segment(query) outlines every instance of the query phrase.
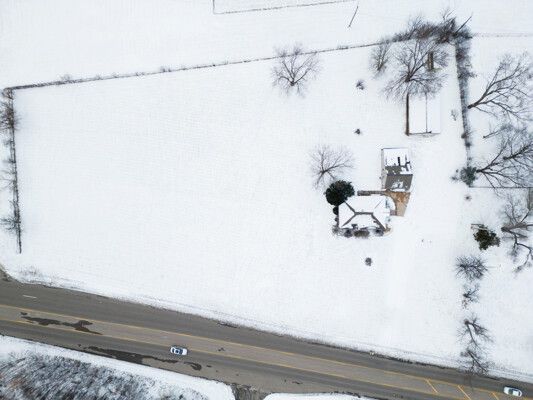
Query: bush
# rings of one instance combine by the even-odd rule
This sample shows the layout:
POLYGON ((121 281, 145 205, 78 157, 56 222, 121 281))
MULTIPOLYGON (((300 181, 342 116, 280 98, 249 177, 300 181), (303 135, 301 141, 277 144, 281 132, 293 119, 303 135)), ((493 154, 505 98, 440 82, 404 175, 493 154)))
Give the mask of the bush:
POLYGON ((371 232, 365 229, 361 229, 353 232, 353 237, 366 239, 369 238, 371 232))
POLYGON ((368 257, 365 259, 365 263, 367 266, 371 266, 372 264, 372 258, 368 257))
POLYGON ((458 113, 456 109, 452 109, 451 112, 451 116, 453 120, 453 121, 457 121, 458 115, 458 113))
POLYGON ((339 213, 339 210, 338 206, 334 206, 336 207, 333 207, 333 212, 337 217, 339 213))
POLYGON ((478 242, 480 250, 485 250, 491 246, 499 246, 500 240, 494 231, 492 231, 487 228, 480 228, 474 235, 475 240, 478 242))
POLYGON ((467 166, 469 167, 464 167, 460 172, 460 176, 459 176, 462 181, 469 186, 471 186, 476 179, 477 178, 476 173, 477 172, 476 168, 467 166))
POLYGON ((347 199, 355 194, 354 188, 350 182, 340 180, 332 183, 327 189, 325 193, 326 199, 328 203, 334 206, 338 206, 345 202, 347 199))

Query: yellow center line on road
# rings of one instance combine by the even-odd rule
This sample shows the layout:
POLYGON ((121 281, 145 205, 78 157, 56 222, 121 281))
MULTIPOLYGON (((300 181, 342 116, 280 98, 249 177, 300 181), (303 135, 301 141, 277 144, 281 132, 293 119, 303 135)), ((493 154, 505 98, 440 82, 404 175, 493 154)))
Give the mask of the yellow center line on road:
POLYGON ((466 393, 460 385, 457 385, 457 386, 465 396, 468 400, 472 400, 470 396, 466 393))
MULTIPOLYGON (((273 353, 274 352, 291 356, 351 367, 355 367, 372 371, 377 371, 383 374, 400 376, 418 381, 422 381, 430 385, 432 392, 428 392, 416 389, 406 388, 373 381, 367 381, 360 379, 361 382, 371 383, 379 385, 430 394, 443 397, 427 379, 418 376, 366 366, 354 363, 349 363, 317 357, 289 352, 280 350, 274 350, 262 347, 234 342, 175 332, 137 326, 93 319, 88 322, 126 327, 143 331, 147 333, 168 334, 176 336, 188 337, 209 342, 220 344, 226 344, 273 353)), ((26 311, 30 313, 37 313, 50 315, 78 320, 88 320, 88 318, 43 311, 21 307, 5 305, 0 304, 0 307, 26 311)), ((284 366, 289 368, 347 379, 350 379, 344 376, 303 369, 303 368, 284 366)), ((196 349, 195 351, 208 354, 214 354, 220 356, 235 358, 250 361, 250 360, 236 356, 212 352, 196 349)), ((431 379, 432 382, 454 387, 458 386, 456 384, 436 379, 431 379)), ((106 335, 109 337, 146 344, 150 343, 122 337, 106 335)), ((487 389, 475 388, 476 391, 490 393, 497 398, 493 392, 487 389)), ((5 320, 13 322, 28 324, 35 326, 32 322, 12 320, 5 320)), ((56 327, 46 326, 47 328, 56 329, 64 331, 73 331, 70 329, 64 329, 56 327)), ((270 365, 285 366, 258 361, 256 362, 270 365)), ((74 331, 78 333, 94 335, 93 333, 74 331)), ((461 400, 465 399, 462 397, 449 397, 461 400)), ((533 400, 530 398, 522 398, 525 400, 533 400)), ((458 388, 468 397, 460 387, 458 388)))
POLYGON ((492 394, 496 399, 496 400, 500 400, 498 396, 495 394, 497 393, 491 392, 492 394))
MULTIPOLYGON (((387 374, 400 376, 425 382, 424 378, 417 376, 394 371, 383 370, 378 368, 366 366, 354 363, 350 363, 307 355, 284 351, 282 350, 275 350, 253 345, 239 343, 226 340, 215 339, 206 337, 157 329, 142 327, 134 325, 124 324, 94 319, 92 319, 88 322, 120 326, 141 330, 167 334, 176 335, 207 341, 224 345, 225 344, 233 345, 246 348, 255 349, 272 353, 274 351, 277 353, 320 361, 324 361, 344 366, 360 368, 373 371, 378 371, 387 374)), ((45 314, 74 319, 75 320, 88 320, 87 318, 63 314, 49 312, 20 307, 5 305, 0 304, 0 307, 4 307, 19 310, 23 310, 28 312, 45 314)), ((449 382, 432 379, 435 382, 451 385, 449 382)))
MULTIPOLYGON (((374 384, 374 385, 388 387, 394 389, 398 389, 441 397, 448 399, 460 400, 464 400, 464 398, 445 395, 438 393, 433 393, 413 388, 399 386, 363 379, 355 379, 329 372, 324 372, 282 364, 260 361, 252 361, 261 364, 283 367, 289 369, 313 373, 321 375, 344 379, 355 382, 355 383, 360 382, 374 384)), ((56 330, 95 337, 104 337, 122 340, 132 342, 157 346, 156 344, 152 343, 124 337, 108 335, 96 335, 93 333, 68 329, 62 328, 57 326, 43 325, 36 325, 29 321, 15 320, 0 318, 0 320, 18 324, 27 325, 35 327, 56 330)), ((213 355, 221 357, 236 359, 250 362, 249 359, 242 357, 225 353, 203 350, 190 347, 189 349, 195 352, 213 355)))
POLYGON ((439 393, 432 384, 429 379, 426 379, 426 381, 431 388, 432 388, 435 393, 439 393))

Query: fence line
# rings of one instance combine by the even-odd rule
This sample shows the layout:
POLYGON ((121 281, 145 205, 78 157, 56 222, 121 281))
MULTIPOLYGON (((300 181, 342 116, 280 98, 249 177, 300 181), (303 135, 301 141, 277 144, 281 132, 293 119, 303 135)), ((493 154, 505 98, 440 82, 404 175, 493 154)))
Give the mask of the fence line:
POLYGON ((333 4, 354 2, 358 0, 328 0, 312 3, 307 3, 288 5, 284 5, 268 7, 262 7, 254 8, 239 10, 232 10, 217 12, 216 9, 216 0, 212 0, 212 6, 213 14, 217 15, 232 14, 244 13, 253 12, 261 12, 274 10, 278 10, 290 8, 310 7, 314 6, 329 5, 333 4))
POLYGON ((19 255, 22 251, 21 232, 21 220, 19 204, 18 176, 16 155, 15 136, 15 118, 13 92, 12 90, 4 90, 4 96, 6 99, 8 110, 11 110, 12 116, 7 126, 9 138, 8 142, 9 144, 10 157, 9 159, 11 179, 12 203, 12 212, 13 226, 15 233, 19 255))
MULTIPOLYGON (((100 81, 158 75, 168 73, 180 72, 185 71, 212 68, 274 60, 284 57, 282 56, 274 55, 272 56, 260 57, 254 58, 214 63, 200 64, 189 66, 185 66, 173 68, 170 67, 166 68, 162 67, 160 70, 154 71, 126 73, 124 74, 115 74, 104 76, 97 75, 89 78, 69 79, 61 79, 53 81, 7 87, 4 92, 51 86, 55 86, 100 81)), ((367 44, 341 45, 334 47, 311 51, 302 52, 301 54, 306 55, 326 53, 338 51, 342 51, 375 46, 383 43, 380 41, 367 44)), ((387 40, 387 42, 400 41, 402 40, 387 40)))

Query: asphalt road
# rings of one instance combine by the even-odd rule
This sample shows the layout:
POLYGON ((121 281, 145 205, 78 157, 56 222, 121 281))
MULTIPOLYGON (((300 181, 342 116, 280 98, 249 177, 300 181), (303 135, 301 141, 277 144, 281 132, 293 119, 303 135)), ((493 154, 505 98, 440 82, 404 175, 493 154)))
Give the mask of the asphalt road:
POLYGON ((522 388, 526 399, 533 400, 533 384, 486 377, 474 377, 452 369, 402 362, 375 355, 330 347, 234 326, 194 316, 116 300, 90 294, 36 285, 28 285, 0 278, 0 334, 27 339, 187 374, 257 388, 264 392, 289 392, 296 393, 337 392, 359 394, 377 398, 421 400, 438 399, 471 400, 503 400, 512 398, 502 393, 503 386, 510 385, 522 388), (190 350, 187 357, 178 357, 168 353, 171 345, 185 346, 190 350))

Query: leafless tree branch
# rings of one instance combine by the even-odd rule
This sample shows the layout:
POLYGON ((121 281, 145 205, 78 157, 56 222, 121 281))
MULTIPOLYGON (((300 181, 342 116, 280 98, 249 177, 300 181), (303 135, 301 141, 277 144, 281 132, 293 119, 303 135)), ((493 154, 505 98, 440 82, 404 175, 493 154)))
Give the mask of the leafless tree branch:
POLYGON ((476 283, 470 286, 466 285, 463 286, 462 303, 463 308, 467 308, 471 303, 477 303, 479 300, 479 293, 480 285, 476 283))
POLYGON ((505 218, 504 223, 501 229, 504 234, 503 238, 512 242, 510 254, 516 263, 519 257, 523 257, 514 271, 518 272, 525 268, 533 265, 533 245, 531 235, 533 228, 533 189, 530 188, 525 191, 525 195, 521 198, 515 195, 508 195, 502 212, 505 218))
POLYGON ((17 117, 11 102, 7 101, 0 101, 0 132, 4 132, 15 128, 17 121, 17 117))
POLYGON ((483 176, 491 186, 495 188, 506 187, 522 187, 527 188, 533 186, 533 134, 529 132, 526 126, 516 127, 507 124, 502 131, 497 133, 500 138, 500 142, 495 155, 483 165, 475 167, 475 173, 483 176))
POLYGON ((21 230, 21 225, 20 214, 17 207, 12 204, 12 208, 14 211, 12 215, 5 217, 0 218, 0 226, 8 232, 15 234, 20 234, 21 230))
POLYGON ((301 45, 297 44, 291 50, 285 49, 277 49, 276 52, 278 58, 275 65, 272 69, 272 73, 274 80, 272 85, 280 87, 285 93, 290 94, 293 90, 300 95, 304 95, 307 90, 309 82, 316 77, 320 69, 319 60, 317 53, 311 53, 304 51, 301 45))
POLYGON ((436 42, 432 37, 422 39, 416 39, 401 43, 396 48, 392 56, 393 62, 393 70, 392 77, 387 84, 385 88, 385 92, 389 97, 397 99, 404 100, 406 96, 429 95, 436 93, 440 88, 442 84, 443 76, 438 69, 446 66, 448 56, 442 45, 436 42), (427 65, 431 58, 431 65, 427 65))
POLYGON ((468 105, 468 109, 475 108, 486 113, 496 116, 501 115, 519 120, 530 120, 530 116, 531 102, 533 90, 533 74, 531 61, 528 53, 514 57, 508 54, 504 55, 491 78, 487 80, 485 87, 479 98, 475 101, 468 105))
POLYGON ((329 146, 325 145, 320 145, 311 154, 311 170, 314 181, 315 188, 326 186, 329 182, 337 180, 343 172, 347 169, 353 168, 353 157, 351 152, 344 148, 333 149, 329 146))
POLYGON ((492 341, 487 328, 481 325, 476 315, 472 315, 463 320, 462 328, 460 331, 460 336, 467 339, 467 344, 465 350, 460 353, 463 360, 463 365, 467 371, 472 373, 485 374, 490 366, 490 362, 486 360, 486 344, 492 341))
POLYGON ((456 263, 456 274, 465 278, 469 281, 474 281, 483 277, 483 276, 488 270, 484 260, 479 257, 475 256, 462 256, 457 258, 456 263))
POLYGON ((469 346, 481 347, 484 342, 491 342, 492 340, 488 332, 488 329, 481 325, 477 316, 472 314, 471 316, 463 320, 463 327, 460 333, 462 337, 468 338, 469 346))
POLYGON ((473 374, 486 374, 491 364, 485 357, 485 353, 482 349, 470 346, 469 346, 460 354, 463 360, 463 366, 465 370, 473 374))
POLYGON ((370 64, 375 76, 378 76, 384 72, 387 68, 388 63, 390 59, 390 54, 391 42, 387 41, 384 41, 377 46, 372 48, 370 59, 370 64))

